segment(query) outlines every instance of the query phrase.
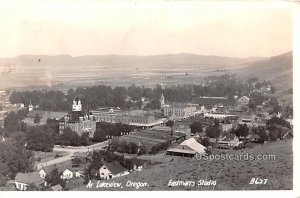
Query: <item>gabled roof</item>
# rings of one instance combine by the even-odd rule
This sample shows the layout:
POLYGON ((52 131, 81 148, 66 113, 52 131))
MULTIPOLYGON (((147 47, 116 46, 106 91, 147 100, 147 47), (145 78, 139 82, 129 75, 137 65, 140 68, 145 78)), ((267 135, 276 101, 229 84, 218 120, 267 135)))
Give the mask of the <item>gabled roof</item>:
POLYGON ((61 185, 59 184, 56 185, 51 187, 52 190, 55 191, 61 191, 63 189, 61 185))
POLYGON ((221 141, 233 141, 236 137, 236 135, 232 133, 229 133, 227 134, 221 138, 221 141))
POLYGON ((244 99, 248 101, 249 103, 250 98, 247 97, 247 96, 243 96, 238 99, 244 99))
POLYGON ((54 169, 58 169, 58 172, 64 172, 62 171, 66 170, 61 167, 56 166, 56 164, 52 165, 50 165, 42 167, 39 171, 43 169, 44 170, 46 174, 51 174, 51 173, 54 169))
POLYGON ((213 106, 217 104, 221 104, 220 103, 224 105, 225 106, 233 106, 235 105, 235 101, 234 100, 220 97, 197 97, 192 100, 192 103, 204 105, 202 106, 213 106))
POLYGON ((43 181, 43 179, 41 178, 37 172, 32 172, 28 173, 17 173, 17 174, 15 178, 16 181, 27 184, 31 184, 42 183, 43 181))
POLYGON ((103 164, 111 173, 115 175, 123 172, 127 171, 127 169, 121 165, 118 161, 113 161, 108 163, 104 161, 103 164))
POLYGON ((206 148, 207 147, 205 147, 199 143, 193 138, 189 138, 191 139, 186 140, 179 145, 182 146, 186 146, 190 148, 198 153, 204 153, 206 148))

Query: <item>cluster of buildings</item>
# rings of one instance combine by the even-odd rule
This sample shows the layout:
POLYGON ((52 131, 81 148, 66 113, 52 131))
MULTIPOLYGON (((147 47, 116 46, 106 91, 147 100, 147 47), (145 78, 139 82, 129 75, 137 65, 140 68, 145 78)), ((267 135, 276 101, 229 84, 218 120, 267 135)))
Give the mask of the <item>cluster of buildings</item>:
POLYGON ((69 128, 78 133, 78 135, 82 135, 84 133, 88 133, 90 138, 92 138, 96 129, 96 120, 93 115, 92 112, 88 111, 83 111, 81 102, 78 98, 73 101, 72 107, 72 111, 70 112, 59 120, 59 133, 61 134, 67 128, 69 128))
POLYGON ((139 110, 123 111, 119 109, 109 108, 110 109, 105 108, 101 108, 101 109, 91 111, 95 118, 97 122, 121 123, 143 128, 149 128, 160 125, 164 124, 167 120, 164 118, 160 118, 156 117, 154 113, 149 111, 139 110))
MULTIPOLYGON (((64 188, 59 184, 52 186, 48 184, 45 180, 46 177, 51 175, 53 170, 57 170, 57 173, 60 174, 60 179, 69 182, 74 179, 78 178, 85 177, 84 172, 84 167, 72 167, 60 166, 55 164, 53 165, 45 166, 34 172, 23 173, 19 172, 15 177, 13 182, 16 189, 22 191, 30 190, 29 187, 32 186, 39 189, 43 189, 55 191, 60 191, 64 188)), ((120 162, 116 160, 108 162, 102 161, 103 165, 95 172, 95 176, 99 176, 100 178, 105 180, 114 178, 119 177, 130 174, 130 172, 137 171, 141 171, 143 167, 143 163, 139 162, 135 163, 132 170, 129 170, 120 164, 120 162)), ((72 156, 72 160, 78 159, 82 160, 85 165, 87 161, 91 160, 91 156, 87 153, 76 153, 72 156)))

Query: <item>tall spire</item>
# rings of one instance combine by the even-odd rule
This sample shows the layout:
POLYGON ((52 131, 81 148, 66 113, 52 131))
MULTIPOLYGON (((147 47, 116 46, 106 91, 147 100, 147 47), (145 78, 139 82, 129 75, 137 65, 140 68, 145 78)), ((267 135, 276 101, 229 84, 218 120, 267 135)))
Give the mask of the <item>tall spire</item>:
POLYGON ((162 108, 165 104, 165 98, 163 94, 164 93, 162 93, 160 101, 161 102, 161 106, 162 108))
POLYGON ((31 102, 31 98, 30 100, 29 109, 29 111, 32 111, 34 107, 31 102))

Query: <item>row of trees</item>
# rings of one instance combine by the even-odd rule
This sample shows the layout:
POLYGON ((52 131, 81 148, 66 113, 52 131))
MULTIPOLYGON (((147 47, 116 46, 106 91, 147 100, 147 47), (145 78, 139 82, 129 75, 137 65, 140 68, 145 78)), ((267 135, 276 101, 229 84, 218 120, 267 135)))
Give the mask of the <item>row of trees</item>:
POLYGON ((63 132, 64 133, 56 135, 55 142, 55 144, 69 146, 85 146, 89 145, 89 133, 87 132, 83 133, 80 135, 77 133, 73 131, 69 128, 65 128, 63 132))
POLYGON ((247 125, 245 124, 241 125, 239 125, 237 129, 233 129, 232 128, 231 133, 233 133, 238 137, 247 137, 249 134, 249 129, 247 125))
POLYGON ((10 97, 10 101, 12 104, 19 103, 24 103, 27 107, 30 102, 34 105, 38 105, 40 109, 44 110, 61 111, 65 111, 69 110, 73 100, 75 97, 79 97, 82 101, 84 109, 94 109, 100 106, 105 106, 127 108, 133 107, 140 103, 125 102, 125 100, 128 96, 132 98, 133 101, 140 101, 143 96, 154 101, 150 103, 145 107, 151 109, 160 107, 159 100, 163 92, 168 101, 181 102, 190 102, 194 97, 203 96, 227 96, 231 98, 237 94, 242 95, 249 92, 251 87, 247 83, 243 83, 235 78, 228 78, 216 77, 216 79, 208 82, 204 85, 196 85, 192 84, 167 87, 163 90, 160 86, 153 88, 148 88, 136 86, 134 84, 127 88, 123 87, 117 87, 113 88, 109 86, 101 85, 88 87, 84 88, 80 87, 75 89, 69 89, 66 95, 62 92, 53 90, 49 91, 44 90, 26 91, 13 91, 10 97))
POLYGON ((135 154, 141 155, 146 153, 146 148, 142 145, 140 146, 133 142, 128 142, 128 144, 125 140, 121 140, 120 142, 119 138, 113 138, 109 146, 110 150, 115 151, 122 153, 135 154))
POLYGON ((133 126, 127 125, 128 124, 117 123, 99 122, 96 125, 96 129, 93 137, 93 141, 98 142, 104 141, 108 139, 109 138, 116 137, 126 134, 134 130, 133 126))

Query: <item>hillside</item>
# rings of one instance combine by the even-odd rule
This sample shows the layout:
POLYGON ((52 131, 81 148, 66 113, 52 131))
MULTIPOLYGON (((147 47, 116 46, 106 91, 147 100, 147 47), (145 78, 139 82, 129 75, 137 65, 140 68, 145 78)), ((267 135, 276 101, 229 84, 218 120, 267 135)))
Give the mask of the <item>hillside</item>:
POLYGON ((242 64, 262 59, 261 57, 241 58, 224 57, 216 56, 206 56, 191 54, 168 54, 164 55, 142 56, 133 56, 111 55, 91 55, 74 57, 67 55, 48 56, 46 55, 24 55, 16 57, 10 58, 0 58, 0 66, 18 65, 25 66, 59 66, 74 66, 90 65, 102 67, 127 67, 150 68, 163 68, 186 67, 233 67, 238 66, 242 64))
POLYGON ((284 54, 257 61, 249 64, 245 64, 243 67, 238 69, 237 72, 241 78, 253 77, 257 77, 261 80, 267 80, 271 81, 273 85, 277 88, 278 92, 279 99, 289 104, 292 104, 292 92, 290 91, 293 87, 293 52, 289 52, 284 54))
POLYGON ((161 163, 145 169, 141 172, 128 174, 129 175, 109 180, 106 182, 120 182, 124 187, 123 189, 115 188, 87 188, 84 186, 77 188, 76 190, 157 190, 229 190, 289 190, 293 188, 293 160, 292 139, 274 142, 270 142, 266 144, 258 145, 252 148, 248 148, 241 150, 234 150, 216 151, 216 152, 242 156, 246 154, 257 156, 261 154, 275 154, 275 159, 271 160, 215 160, 211 161, 207 160, 199 160, 187 158, 167 156, 163 154, 162 158, 172 160, 172 161, 161 163), (214 180, 217 182, 216 186, 184 186, 168 187, 169 180, 178 181, 176 180, 187 181, 214 180), (149 186, 137 189, 125 186, 128 181, 143 182, 147 182, 149 186), (249 184, 252 178, 269 179, 265 185, 257 185, 249 184))

